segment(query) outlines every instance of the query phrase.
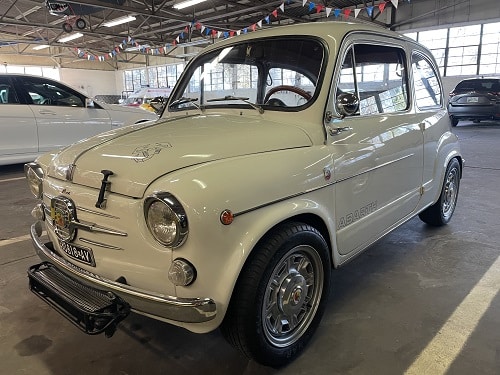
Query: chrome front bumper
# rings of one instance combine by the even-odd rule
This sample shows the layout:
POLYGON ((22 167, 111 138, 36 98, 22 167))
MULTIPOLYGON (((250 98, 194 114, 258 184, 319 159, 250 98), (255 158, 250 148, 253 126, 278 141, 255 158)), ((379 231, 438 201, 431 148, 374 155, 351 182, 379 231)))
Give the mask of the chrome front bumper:
POLYGON ((30 234, 34 247, 42 261, 51 263, 64 273, 85 285, 114 293, 128 303, 133 311, 153 317, 180 322, 191 323, 200 323, 212 320, 216 315, 216 304, 212 299, 206 298, 180 298, 172 296, 167 296, 152 292, 143 290, 124 284, 101 277, 78 267, 56 254, 53 250, 51 242, 45 243, 41 240, 42 226, 40 221, 31 226, 30 234))

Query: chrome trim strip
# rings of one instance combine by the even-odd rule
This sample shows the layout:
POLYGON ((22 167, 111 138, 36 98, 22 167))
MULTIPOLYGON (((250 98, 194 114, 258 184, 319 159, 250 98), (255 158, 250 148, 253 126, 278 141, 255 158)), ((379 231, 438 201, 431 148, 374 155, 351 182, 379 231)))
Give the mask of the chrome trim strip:
POLYGON ((91 240, 81 237, 79 237, 79 241, 92 245, 101 247, 114 250, 124 250, 123 248, 114 246, 91 240))
POLYGON ((325 188, 347 180, 353 178, 360 176, 364 174, 386 166, 400 161, 410 157, 414 156, 414 154, 410 154, 397 159, 396 159, 374 167, 356 174, 342 179, 332 181, 332 182, 313 189, 311 189, 294 194, 256 206, 239 212, 233 213, 233 216, 236 217, 256 210, 271 205, 302 195, 325 188))
POLYGON ((37 222, 31 226, 30 233, 31 238, 36 251, 41 260, 50 262, 61 271, 83 283, 97 288, 111 291, 121 297, 131 305, 132 310, 141 313, 157 318, 189 323, 200 323, 209 321, 214 319, 217 312, 215 301, 209 298, 181 298, 173 296, 166 296, 162 294, 144 290, 104 278, 93 273, 85 270, 67 261, 59 256, 43 243, 37 233, 36 226, 41 227, 41 223, 37 222))
POLYGON ((92 223, 90 223, 86 224, 81 222, 72 221, 71 220, 70 225, 78 229, 80 229, 91 232, 104 233, 112 235, 116 235, 125 237, 129 235, 125 232, 120 231, 113 229, 108 228, 92 223))
POLYGON ((97 215, 109 218, 116 219, 120 219, 120 217, 119 217, 102 212, 100 212, 86 208, 85 208, 78 206, 77 207, 77 211, 80 211, 97 215))
POLYGON ((414 156, 414 154, 410 154, 394 160, 392 160, 377 166, 370 168, 366 170, 353 175, 342 179, 336 180, 335 183, 342 182, 352 178, 354 178, 373 171, 389 165, 400 161, 410 157, 414 156))

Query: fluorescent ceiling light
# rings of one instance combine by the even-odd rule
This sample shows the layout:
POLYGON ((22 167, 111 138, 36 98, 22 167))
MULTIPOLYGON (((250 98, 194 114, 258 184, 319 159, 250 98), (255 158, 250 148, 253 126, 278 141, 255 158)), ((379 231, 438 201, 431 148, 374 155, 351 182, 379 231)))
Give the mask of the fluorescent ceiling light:
POLYGON ((62 38, 57 41, 61 43, 67 42, 81 37, 84 35, 81 33, 75 33, 68 36, 62 38))
POLYGON ((103 23, 103 26, 110 27, 111 27, 125 23, 136 20, 136 17, 131 15, 126 16, 122 17, 103 23))
POLYGON ((124 50, 129 52, 133 51, 137 51, 148 48, 151 46, 147 44, 143 44, 145 45, 141 45, 127 48, 124 50))
POLYGON ((38 45, 32 48, 34 50, 41 50, 47 48, 49 48, 49 45, 44 44, 42 45, 38 45))
POLYGON ((187 0, 173 5, 173 8, 177 9, 181 9, 194 5, 198 4, 207 0, 187 0))

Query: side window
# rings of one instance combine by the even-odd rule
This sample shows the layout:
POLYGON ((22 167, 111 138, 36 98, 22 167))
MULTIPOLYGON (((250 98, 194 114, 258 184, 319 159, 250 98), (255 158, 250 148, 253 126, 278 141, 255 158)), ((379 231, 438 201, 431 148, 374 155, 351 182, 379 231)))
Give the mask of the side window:
POLYGON ((33 104, 38 105, 50 105, 76 107, 85 107, 85 99, 75 91, 74 91, 69 88, 55 82, 42 80, 35 78, 24 78, 23 83, 24 87, 31 97, 33 104))
POLYGON ((347 53, 341 68, 337 90, 337 96, 343 92, 354 94, 359 98, 359 108, 356 115, 367 115, 398 112, 409 108, 408 89, 408 82, 404 49, 400 48, 365 44, 355 44, 347 53))
POLYGON ((15 104, 19 103, 16 93, 9 79, 4 77, 0 77, 0 105, 3 104, 15 104))
POLYGON ((442 91, 439 79, 438 74, 432 64, 422 55, 418 53, 414 53, 412 56, 412 67, 415 89, 416 104, 419 109, 422 109, 442 106, 442 91))

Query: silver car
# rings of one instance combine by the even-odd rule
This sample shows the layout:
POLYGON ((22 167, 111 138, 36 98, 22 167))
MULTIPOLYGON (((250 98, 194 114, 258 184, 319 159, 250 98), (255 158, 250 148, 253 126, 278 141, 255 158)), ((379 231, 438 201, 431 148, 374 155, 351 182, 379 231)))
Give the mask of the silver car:
POLYGON ((10 164, 33 161, 37 156, 52 150, 58 149, 88 137, 125 125, 138 123, 157 119, 157 114, 138 108, 125 107, 98 102, 88 97, 83 93, 60 82, 42 77, 17 74, 0 74, 0 81, 0 145, 0 165, 10 164))

